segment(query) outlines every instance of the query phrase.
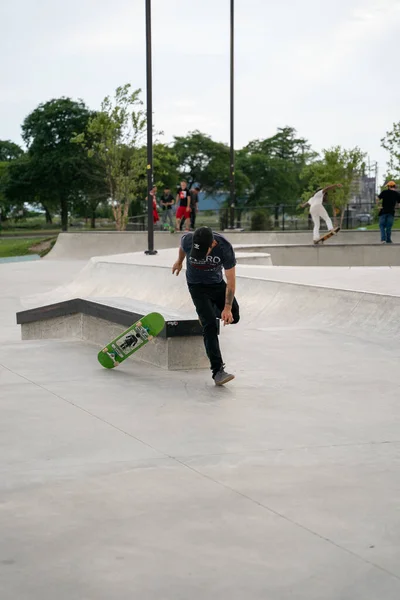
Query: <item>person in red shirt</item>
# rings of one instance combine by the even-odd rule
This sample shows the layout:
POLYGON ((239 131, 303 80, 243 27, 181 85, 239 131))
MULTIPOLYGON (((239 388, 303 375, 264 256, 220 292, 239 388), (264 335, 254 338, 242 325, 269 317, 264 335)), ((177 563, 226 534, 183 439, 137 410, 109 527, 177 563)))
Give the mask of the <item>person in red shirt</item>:
POLYGON ((159 215, 157 209, 157 199, 156 201, 157 188, 158 187, 154 186, 150 193, 153 199, 153 224, 156 224, 159 220, 159 215))
POLYGON ((178 190, 176 200, 177 205, 176 218, 176 231, 180 231, 180 224, 182 219, 185 219, 185 230, 188 231, 190 230, 190 226, 191 198, 190 192, 187 187, 187 181, 182 181, 178 190))

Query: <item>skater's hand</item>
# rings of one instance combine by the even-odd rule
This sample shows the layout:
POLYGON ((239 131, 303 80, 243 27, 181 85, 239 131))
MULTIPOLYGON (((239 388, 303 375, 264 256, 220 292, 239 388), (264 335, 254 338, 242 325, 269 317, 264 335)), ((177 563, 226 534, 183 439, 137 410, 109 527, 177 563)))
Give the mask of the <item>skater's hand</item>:
POLYGON ((233 322, 233 317, 232 312, 230 307, 225 307, 221 315, 221 320, 223 321, 224 325, 232 324, 233 322))
POLYGON ((177 277, 182 269, 182 262, 180 262, 179 260, 175 262, 172 268, 172 274, 176 274, 177 277))

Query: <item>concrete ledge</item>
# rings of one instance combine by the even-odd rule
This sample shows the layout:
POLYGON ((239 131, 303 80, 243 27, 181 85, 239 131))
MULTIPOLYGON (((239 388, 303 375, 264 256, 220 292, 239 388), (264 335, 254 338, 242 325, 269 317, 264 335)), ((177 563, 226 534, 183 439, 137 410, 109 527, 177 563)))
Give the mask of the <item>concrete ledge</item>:
MULTIPOLYGON (((80 313, 61 317, 57 317, 21 324, 21 340, 52 339, 80 339, 96 344, 99 348, 106 345, 112 339, 124 331, 126 327, 109 321, 80 313)), ((210 367, 206 356, 202 337, 176 337, 169 338, 158 337, 127 360, 136 360, 151 364, 157 367, 169 370, 181 370, 204 369, 210 367)))
POLYGON ((238 264, 251 264, 268 265, 272 266, 271 255, 260 251, 248 252, 236 251, 236 259, 238 264))
MULTIPOLYGON (((275 266, 317 266, 321 267, 334 266, 400 266, 399 244, 383 245, 379 243, 361 244, 356 243, 348 244, 340 243, 335 239, 335 243, 331 243, 332 238, 326 241, 324 245, 313 246, 311 236, 308 244, 278 244, 274 245, 256 244, 242 245, 235 247, 238 253, 242 252, 250 256, 255 256, 258 252, 261 257, 269 254, 271 263, 275 266)), ((262 261, 251 259, 242 262, 249 264, 262 264, 262 261)), ((339 238, 343 242, 340 232, 335 238, 339 238)))
MULTIPOLYGON (((102 256, 114 254, 137 252, 147 248, 147 232, 122 232, 110 231, 106 232, 96 231, 90 232, 85 231, 81 232, 59 233, 56 243, 51 252, 42 260, 88 259, 94 256, 102 256)), ((308 230, 300 231, 247 232, 227 230, 223 233, 233 245, 264 246, 279 244, 312 244, 312 231, 308 230)), ((379 243, 379 231, 341 230, 340 234, 328 240, 330 245, 341 244, 362 244, 379 243)), ((155 231, 155 249, 176 248, 179 244, 180 234, 172 235, 166 232, 155 231)), ((398 231, 393 230, 393 238, 396 243, 399 239, 398 231)))
POLYGON ((142 361, 169 370, 189 370, 209 367, 203 344, 202 330, 198 320, 185 315, 165 310, 157 306, 125 298, 100 299, 90 300, 78 298, 17 313, 17 323, 21 325, 21 336, 23 340, 46 339, 80 339, 94 343, 100 347, 104 346, 121 333, 137 320, 152 310, 156 310, 162 314, 166 320, 165 327, 159 336, 137 353, 131 359, 142 361))
POLYGON ((124 326, 124 330, 140 318, 152 311, 159 312, 164 316, 166 323, 165 327, 159 336, 166 338, 175 337, 198 336, 202 335, 202 329, 196 316, 179 312, 174 312, 154 304, 142 302, 127 298, 117 298, 76 298, 19 312, 16 314, 17 324, 21 325, 78 314, 82 314, 98 318, 124 326))

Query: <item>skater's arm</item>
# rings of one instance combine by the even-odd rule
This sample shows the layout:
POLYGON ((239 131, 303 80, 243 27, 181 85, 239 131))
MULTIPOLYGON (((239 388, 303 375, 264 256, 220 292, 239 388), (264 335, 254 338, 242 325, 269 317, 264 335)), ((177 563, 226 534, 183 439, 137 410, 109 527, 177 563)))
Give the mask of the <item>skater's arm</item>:
POLYGON ((186 255, 182 247, 179 247, 179 252, 177 261, 174 264, 172 268, 172 274, 176 273, 177 277, 182 269, 183 261, 186 255))
POLYGON ((325 193, 330 190, 336 188, 341 188, 343 187, 342 184, 338 183, 339 184, 333 184, 328 186, 323 189, 323 193, 325 193))
POLYGON ((227 283, 225 301, 225 306, 223 311, 221 315, 221 319, 225 325, 233 322, 232 310, 232 306, 235 294, 236 278, 235 267, 232 268, 225 271, 227 283))

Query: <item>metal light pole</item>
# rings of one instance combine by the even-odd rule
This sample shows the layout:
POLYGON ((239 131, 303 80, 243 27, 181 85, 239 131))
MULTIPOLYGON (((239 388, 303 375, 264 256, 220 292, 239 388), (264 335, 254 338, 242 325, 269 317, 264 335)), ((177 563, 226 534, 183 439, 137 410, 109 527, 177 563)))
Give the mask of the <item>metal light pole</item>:
POLYGON ((148 211, 148 248, 145 253, 151 255, 158 253, 154 248, 154 235, 153 212, 153 197, 151 194, 153 187, 153 126, 152 87, 152 50, 151 27, 151 0, 146 0, 146 77, 147 99, 147 189, 148 211))
POLYGON ((235 172, 234 134, 234 0, 230 0, 230 5, 230 229, 234 228, 235 211, 236 197, 235 172))

